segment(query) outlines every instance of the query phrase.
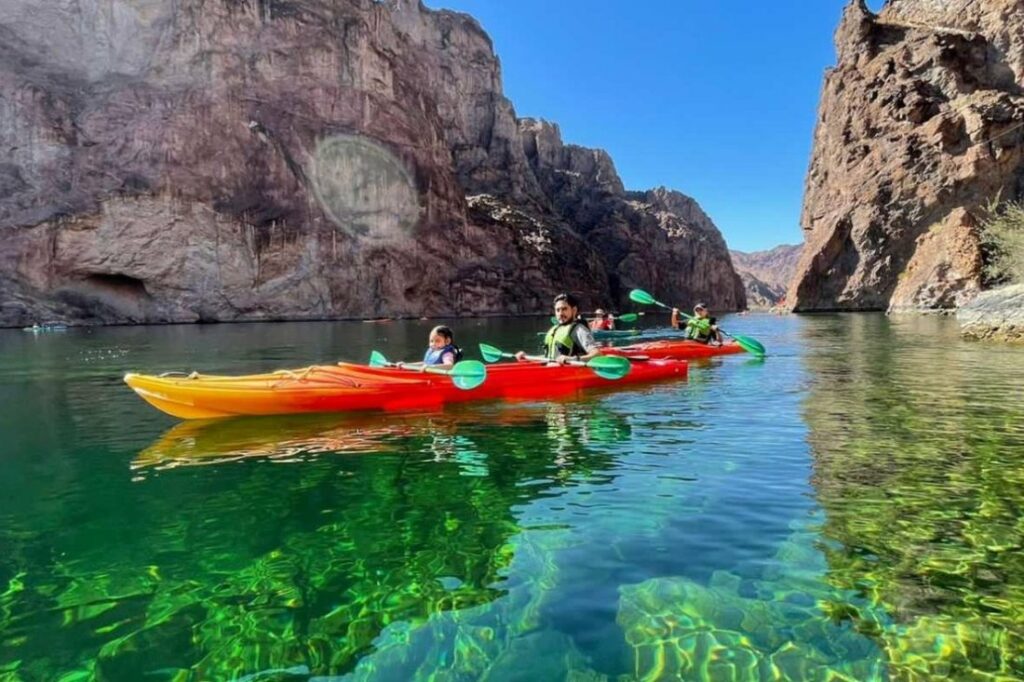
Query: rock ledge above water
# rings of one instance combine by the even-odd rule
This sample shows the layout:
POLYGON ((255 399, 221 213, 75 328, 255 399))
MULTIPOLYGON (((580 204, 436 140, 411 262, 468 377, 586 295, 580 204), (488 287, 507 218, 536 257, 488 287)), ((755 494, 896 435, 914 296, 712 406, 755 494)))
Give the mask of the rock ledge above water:
POLYGON ((974 339, 995 340, 1019 343, 1024 343, 1024 285, 1014 285, 984 292, 971 302, 958 310, 957 318, 961 326, 961 332, 964 337, 974 339))

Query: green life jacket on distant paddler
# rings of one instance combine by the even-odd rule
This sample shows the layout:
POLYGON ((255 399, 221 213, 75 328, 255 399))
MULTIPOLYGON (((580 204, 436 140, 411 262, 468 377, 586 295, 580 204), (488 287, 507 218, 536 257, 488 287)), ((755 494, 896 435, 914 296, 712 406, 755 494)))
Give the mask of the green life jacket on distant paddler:
POLYGON ((687 338, 704 343, 708 343, 712 337, 712 332, 710 319, 694 317, 689 319, 686 326, 687 338))
POLYGON ((573 333, 577 326, 586 326, 578 320, 573 320, 568 323, 553 326, 546 335, 544 340, 545 354, 548 359, 554 359, 560 355, 566 355, 572 357, 579 357, 587 354, 586 349, 579 345, 573 333))

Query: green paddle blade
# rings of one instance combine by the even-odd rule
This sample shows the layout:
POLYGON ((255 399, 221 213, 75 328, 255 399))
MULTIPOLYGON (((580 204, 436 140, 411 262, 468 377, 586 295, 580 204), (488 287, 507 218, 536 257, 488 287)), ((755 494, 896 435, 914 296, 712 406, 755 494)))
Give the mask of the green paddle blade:
POLYGON ((487 374, 486 366, 481 362, 474 360, 465 360, 456 364, 452 369, 447 372, 455 386, 460 389, 469 390, 477 387, 485 382, 487 374))
POLYGON ((625 376, 630 372, 631 366, 630 360, 624 357, 618 356, 598 356, 588 361, 585 365, 599 376, 606 379, 613 380, 619 379, 625 376))
POLYGON ((373 349, 370 356, 369 366, 377 368, 390 366, 390 364, 384 355, 373 349))
POLYGON ((629 293, 629 298, 634 302, 646 305, 662 305, 653 298, 650 294, 643 290, 639 289, 634 289, 629 293))
POLYGON ((553 316, 552 316, 549 318, 552 324, 559 324, 559 321, 557 317, 553 316))
POLYGON ((756 356, 761 357, 765 356, 765 349, 763 345, 755 339, 741 335, 731 335, 734 340, 746 351, 756 356))
POLYGON ((479 347, 481 355, 486 362, 491 363, 496 362, 506 356, 510 356, 510 354, 506 354, 500 349, 488 344, 480 343, 479 347))

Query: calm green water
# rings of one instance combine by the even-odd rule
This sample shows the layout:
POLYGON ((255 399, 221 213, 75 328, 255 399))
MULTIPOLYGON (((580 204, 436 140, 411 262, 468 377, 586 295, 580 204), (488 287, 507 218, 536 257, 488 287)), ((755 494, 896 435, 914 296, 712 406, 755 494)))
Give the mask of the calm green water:
MULTIPOLYGON (((0 680, 411 680, 930 679, 1009 680, 1024 677, 1024 349, 962 343, 949 319, 880 316, 752 317, 728 319, 727 328, 759 337, 773 354, 762 363, 740 355, 692 365, 689 381, 592 395, 574 401, 471 405, 432 414, 273 418, 179 425, 138 400, 119 380, 126 369, 245 372, 367 356, 373 347, 396 359, 421 355, 429 323, 330 323, 118 328, 43 334, 0 330, 0 680)), ((512 349, 536 343, 536 320, 471 321, 456 325, 463 346, 483 340, 512 349)))

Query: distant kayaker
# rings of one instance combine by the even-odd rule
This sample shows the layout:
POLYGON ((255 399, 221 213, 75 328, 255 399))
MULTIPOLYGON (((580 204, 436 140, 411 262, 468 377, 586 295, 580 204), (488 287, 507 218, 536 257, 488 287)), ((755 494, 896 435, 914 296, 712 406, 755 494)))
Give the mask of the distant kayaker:
POLYGON ((453 331, 448 326, 436 326, 428 334, 428 346, 422 363, 395 363, 399 368, 420 368, 421 370, 427 366, 435 366, 449 369, 462 359, 463 351, 455 344, 453 331))
POLYGON ((710 318, 707 308, 703 303, 698 303, 694 308, 694 316, 684 321, 678 308, 673 308, 671 320, 672 327, 686 332, 687 338, 702 343, 710 343, 721 344, 721 338, 715 323, 715 318, 710 318))
MULTIPOLYGON (((590 329, 579 317, 577 299, 570 294, 563 293, 554 298, 554 314, 558 322, 547 333, 544 339, 545 354, 547 358, 560 364, 565 364, 569 359, 588 360, 597 356, 599 347, 590 329)), ((526 359, 526 353, 520 350, 515 356, 521 361, 526 359)))
POLYGON ((592 331, 614 330, 614 319, 612 315, 599 308, 595 312, 595 318, 590 321, 589 326, 592 331))

